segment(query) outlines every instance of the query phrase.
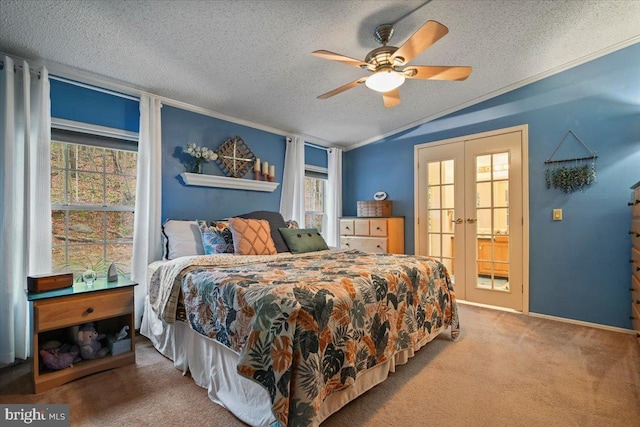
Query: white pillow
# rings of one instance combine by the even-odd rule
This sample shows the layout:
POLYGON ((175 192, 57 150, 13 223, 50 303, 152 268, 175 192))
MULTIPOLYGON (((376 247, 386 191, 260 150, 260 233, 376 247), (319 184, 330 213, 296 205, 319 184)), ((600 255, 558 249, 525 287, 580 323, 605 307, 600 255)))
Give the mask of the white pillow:
POLYGON ((164 248, 165 258, 169 260, 184 256, 205 255, 201 233, 196 221, 176 220, 169 220, 162 225, 163 236, 165 241, 164 248))

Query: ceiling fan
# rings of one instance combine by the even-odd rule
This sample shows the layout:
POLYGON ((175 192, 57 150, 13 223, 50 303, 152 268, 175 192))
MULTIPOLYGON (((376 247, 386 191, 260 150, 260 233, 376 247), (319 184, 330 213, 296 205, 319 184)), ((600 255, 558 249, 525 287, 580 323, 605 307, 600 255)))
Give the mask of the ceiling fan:
POLYGON ((359 60, 324 50, 312 51, 313 55, 330 60, 340 62, 366 70, 373 73, 370 77, 363 77, 319 96, 318 99, 326 99, 363 83, 368 87, 382 93, 385 107, 390 108, 396 106, 400 103, 398 87, 404 83, 405 79, 422 79, 464 81, 471 73, 472 68, 468 66, 406 66, 412 59, 432 45, 448 33, 448 28, 439 22, 429 20, 400 47, 386 46, 394 32, 392 24, 379 25, 374 32, 374 37, 382 46, 370 51, 365 58, 364 62, 359 60))

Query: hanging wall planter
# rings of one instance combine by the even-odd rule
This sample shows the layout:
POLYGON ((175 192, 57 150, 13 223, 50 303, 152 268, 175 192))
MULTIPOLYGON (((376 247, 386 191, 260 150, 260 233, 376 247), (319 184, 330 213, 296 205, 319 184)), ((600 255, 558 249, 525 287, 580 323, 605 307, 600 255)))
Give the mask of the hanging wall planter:
POLYGON ((569 130, 565 135, 549 157, 544 163, 548 166, 545 173, 546 189, 556 188, 566 193, 570 193, 577 190, 581 191, 586 187, 596 181, 596 172, 595 163, 597 156, 573 131, 569 130), (589 156, 569 159, 555 160, 550 160, 569 134, 570 133, 592 154, 589 156))

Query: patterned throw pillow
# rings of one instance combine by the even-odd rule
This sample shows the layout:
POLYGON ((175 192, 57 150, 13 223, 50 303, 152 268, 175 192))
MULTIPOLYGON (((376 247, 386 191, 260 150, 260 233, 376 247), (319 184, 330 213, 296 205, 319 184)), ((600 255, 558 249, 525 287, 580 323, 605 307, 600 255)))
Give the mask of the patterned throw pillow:
POLYGON ((234 253, 233 237, 229 225, 228 221, 210 221, 196 220, 202 236, 202 241, 204 249, 204 253, 208 255, 223 253, 234 253))
POLYGON ((239 255, 271 255, 277 253, 271 234, 269 222, 265 220, 249 219, 235 217, 229 219, 230 228, 232 233, 235 253, 239 255))
POLYGON ((286 224, 287 228, 292 229, 298 229, 299 227, 299 225, 297 221, 295 220, 289 220, 285 222, 287 223, 286 224))

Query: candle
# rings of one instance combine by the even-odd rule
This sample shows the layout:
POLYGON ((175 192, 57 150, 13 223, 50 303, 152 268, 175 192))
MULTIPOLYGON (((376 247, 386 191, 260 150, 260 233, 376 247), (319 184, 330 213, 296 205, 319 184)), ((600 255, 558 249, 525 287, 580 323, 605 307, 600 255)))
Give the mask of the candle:
POLYGON ((275 177, 275 166, 273 165, 272 164, 269 168, 269 176, 273 178, 275 177))
POLYGON ((261 163, 259 158, 256 158, 254 164, 254 171, 260 171, 261 169, 261 163))
POLYGON ((262 162, 262 173, 263 175, 268 174, 269 170, 269 166, 268 162, 264 161, 266 162, 262 162))

